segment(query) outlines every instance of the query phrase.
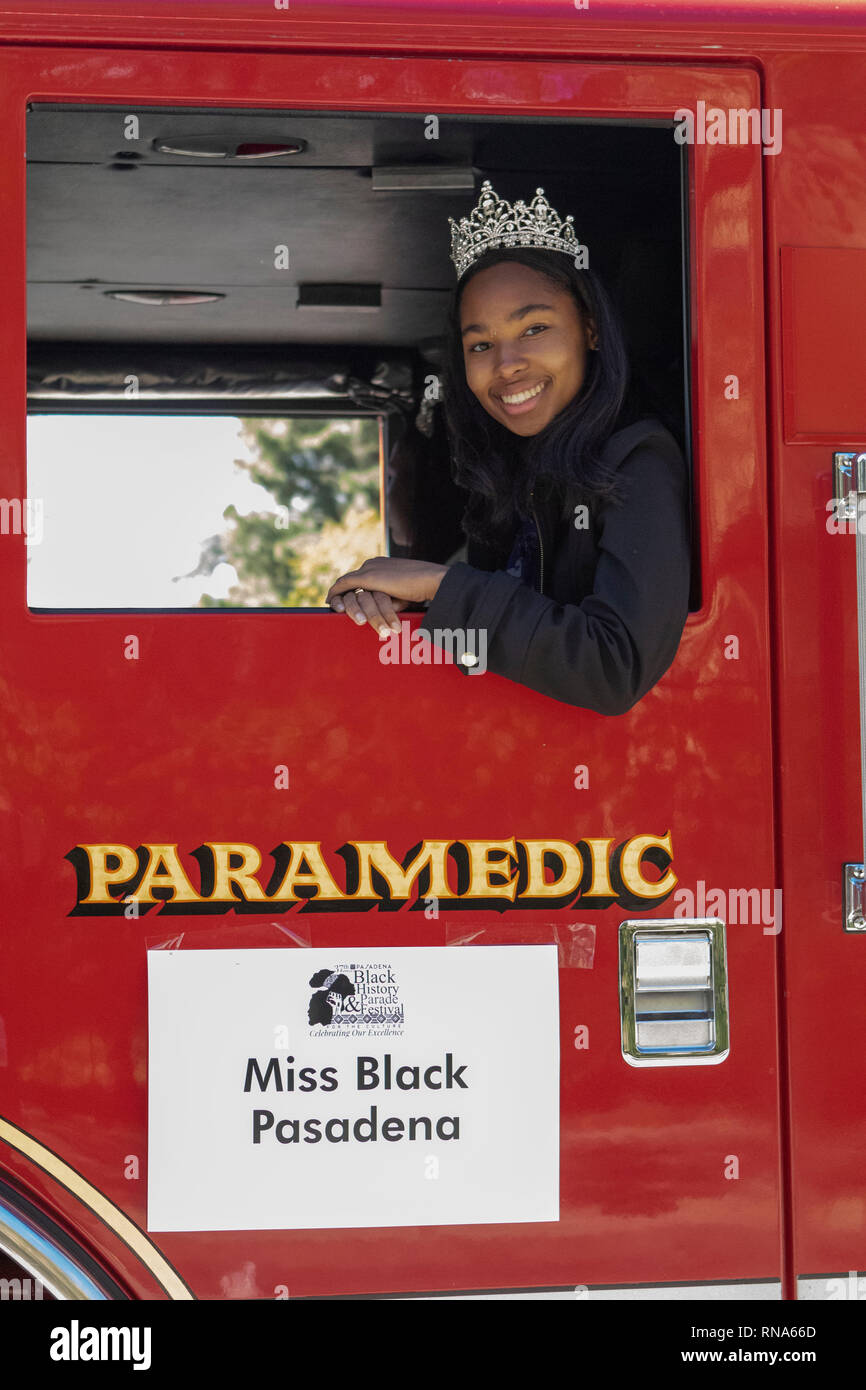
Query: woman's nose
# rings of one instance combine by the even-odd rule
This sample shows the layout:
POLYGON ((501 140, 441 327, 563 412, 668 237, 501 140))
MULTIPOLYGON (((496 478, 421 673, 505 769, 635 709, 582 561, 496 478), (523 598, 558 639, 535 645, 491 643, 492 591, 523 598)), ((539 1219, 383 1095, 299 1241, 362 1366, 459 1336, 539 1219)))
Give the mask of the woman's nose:
POLYGON ((494 367, 503 374, 522 368, 526 361, 526 356, 521 344, 517 343, 501 343, 494 348, 494 367))

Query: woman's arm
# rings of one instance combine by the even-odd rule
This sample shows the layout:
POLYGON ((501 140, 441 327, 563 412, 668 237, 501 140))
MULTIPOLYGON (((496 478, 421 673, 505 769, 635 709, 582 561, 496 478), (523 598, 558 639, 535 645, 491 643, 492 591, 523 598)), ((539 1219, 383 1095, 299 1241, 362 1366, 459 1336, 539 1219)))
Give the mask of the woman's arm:
POLYGON ((435 639, 435 630, 486 630, 487 669, 560 701, 608 715, 622 714, 638 702, 669 668, 676 653, 688 613, 690 555, 685 466, 681 455, 644 445, 633 449, 618 471, 626 499, 620 508, 604 505, 599 521, 599 555, 592 593, 576 604, 554 602, 502 571, 489 573, 458 562, 448 569, 419 627, 435 639))

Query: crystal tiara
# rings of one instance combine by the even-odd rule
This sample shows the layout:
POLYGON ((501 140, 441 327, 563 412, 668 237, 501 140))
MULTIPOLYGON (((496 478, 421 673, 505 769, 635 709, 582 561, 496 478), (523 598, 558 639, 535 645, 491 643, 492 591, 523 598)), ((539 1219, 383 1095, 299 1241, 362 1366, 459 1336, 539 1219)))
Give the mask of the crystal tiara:
POLYGON ((542 188, 537 188, 535 196, 528 205, 521 199, 511 204, 496 194, 489 180, 484 180, 477 204, 468 217, 463 217, 457 222, 449 217, 451 229, 451 255, 459 281, 474 261, 489 250, 504 247, 534 247, 562 252, 572 257, 577 268, 587 269, 586 247, 580 244, 573 227, 573 218, 570 214, 563 220, 550 205, 542 188))

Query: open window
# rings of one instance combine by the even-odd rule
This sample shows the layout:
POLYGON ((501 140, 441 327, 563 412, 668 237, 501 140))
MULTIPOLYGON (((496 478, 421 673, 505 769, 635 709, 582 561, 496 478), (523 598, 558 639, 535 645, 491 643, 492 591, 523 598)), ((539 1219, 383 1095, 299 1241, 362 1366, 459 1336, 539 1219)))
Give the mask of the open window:
POLYGON ((28 603, 39 610, 249 607, 320 608, 330 580, 372 553, 390 553, 444 561, 460 555, 462 497, 452 483, 438 386, 445 314, 454 283, 447 219, 469 213, 485 176, 509 200, 543 188, 555 207, 573 213, 579 238, 612 294, 625 326, 632 369, 647 403, 689 450, 683 154, 666 123, 451 116, 426 121, 417 115, 91 107, 37 104, 28 113, 28 498, 36 499, 28 552, 28 603))

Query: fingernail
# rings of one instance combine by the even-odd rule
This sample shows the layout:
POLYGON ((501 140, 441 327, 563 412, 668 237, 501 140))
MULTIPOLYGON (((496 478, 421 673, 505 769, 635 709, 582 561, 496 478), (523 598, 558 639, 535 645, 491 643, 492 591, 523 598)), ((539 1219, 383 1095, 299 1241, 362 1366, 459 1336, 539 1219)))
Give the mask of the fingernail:
POLYGON ((344 602, 338 598, 334 600, 333 605, 334 610, 339 612, 343 612, 345 608, 344 602))
POLYGON ((389 631, 387 627, 383 626, 378 629, 378 633, 380 641, 385 639, 389 637, 389 631))
POLYGON ((401 625, 399 621, 395 620, 390 625, 392 632, 399 634, 401 631, 401 625))
POLYGON ((361 613, 359 613, 354 615, 354 621, 358 624, 365 624, 366 620, 365 616, 361 613))

